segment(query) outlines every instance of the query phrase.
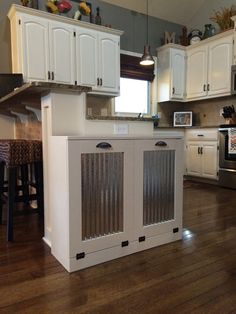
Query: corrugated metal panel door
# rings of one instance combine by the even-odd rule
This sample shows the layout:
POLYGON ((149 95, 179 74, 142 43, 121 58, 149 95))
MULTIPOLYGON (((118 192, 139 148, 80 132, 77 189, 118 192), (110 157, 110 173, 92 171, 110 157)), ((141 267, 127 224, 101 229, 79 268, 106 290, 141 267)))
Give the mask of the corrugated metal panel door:
POLYGON ((175 150, 169 150, 167 151, 144 151, 144 163, 143 192, 143 225, 145 226, 167 221, 174 219, 174 198, 175 166, 175 150))
POLYGON ((124 175, 123 171, 124 167, 124 152, 114 152, 112 153, 82 153, 81 158, 82 184, 82 240, 92 239, 106 235, 117 233, 123 231, 123 207, 124 202, 123 189, 124 175))

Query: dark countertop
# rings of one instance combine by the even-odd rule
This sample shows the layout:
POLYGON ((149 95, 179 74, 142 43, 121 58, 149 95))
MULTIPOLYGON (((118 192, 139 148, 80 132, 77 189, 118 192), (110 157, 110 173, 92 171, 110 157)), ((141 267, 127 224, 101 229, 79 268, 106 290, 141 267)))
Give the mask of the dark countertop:
POLYGON ((155 120, 151 117, 143 117, 137 118, 139 117, 134 117, 116 116, 102 116, 88 115, 87 114, 86 119, 91 120, 106 120, 123 121, 141 121, 152 122, 155 120))

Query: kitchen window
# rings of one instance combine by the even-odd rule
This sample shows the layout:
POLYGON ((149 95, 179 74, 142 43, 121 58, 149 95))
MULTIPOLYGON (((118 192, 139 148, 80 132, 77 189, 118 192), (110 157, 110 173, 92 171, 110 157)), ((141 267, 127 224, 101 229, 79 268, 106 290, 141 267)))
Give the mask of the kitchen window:
POLYGON ((142 114, 150 114, 150 105, 151 83, 154 78, 154 66, 142 66, 139 64, 141 55, 140 56, 127 54, 122 53, 120 60, 121 67, 120 82, 120 96, 115 98, 114 103, 113 110, 114 115, 136 116, 141 113, 142 114))
POLYGON ((115 98, 115 114, 128 114, 130 115, 142 113, 142 114, 146 114, 150 113, 150 83, 147 81, 120 77, 120 96, 115 98))

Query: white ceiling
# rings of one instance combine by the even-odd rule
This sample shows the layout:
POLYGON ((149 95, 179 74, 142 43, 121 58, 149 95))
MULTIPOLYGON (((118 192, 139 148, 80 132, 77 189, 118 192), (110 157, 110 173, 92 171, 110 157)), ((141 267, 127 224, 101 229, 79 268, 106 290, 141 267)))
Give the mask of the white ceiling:
MULTIPOLYGON (((210 0, 148 0, 148 5, 149 7, 148 14, 152 16, 156 17, 173 22, 183 25, 189 25, 192 19, 197 13, 203 5, 205 3, 210 0)), ((122 7, 141 13, 146 13, 147 9, 147 1, 143 0, 102 0, 105 2, 122 7)))

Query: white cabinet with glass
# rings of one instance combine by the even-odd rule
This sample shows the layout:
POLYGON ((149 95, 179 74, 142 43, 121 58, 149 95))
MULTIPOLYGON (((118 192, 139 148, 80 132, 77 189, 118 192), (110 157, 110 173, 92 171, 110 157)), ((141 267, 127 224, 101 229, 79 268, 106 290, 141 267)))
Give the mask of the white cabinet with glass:
POLYGON ((187 99, 199 99, 220 96, 230 95, 231 85, 231 66, 233 63, 233 35, 230 30, 229 33, 223 35, 215 40, 211 38, 204 43, 204 41, 200 43, 195 47, 194 45, 187 48, 187 99))
POLYGON ((172 100, 180 101, 184 100, 185 94, 185 74, 186 68, 185 63, 186 65, 185 59, 186 53, 184 49, 186 49, 176 45, 171 44, 157 49, 157 57, 158 61, 157 70, 157 79, 158 97, 158 101, 161 102, 172 100))
POLYGON ((172 241, 180 239, 182 228, 182 163, 181 154, 183 146, 182 139, 114 139, 110 138, 102 139, 86 139, 70 137, 52 137, 50 145, 50 169, 51 173, 50 191, 52 216, 52 253, 63 265, 69 271, 73 271, 172 241), (58 201, 56 195, 60 195, 60 201, 58 201), (57 153, 60 148, 60 154, 57 153))
POLYGON ((196 130, 186 130, 186 175, 201 177, 216 180, 218 179, 218 133, 216 129, 198 129, 200 130, 194 129, 196 130))

